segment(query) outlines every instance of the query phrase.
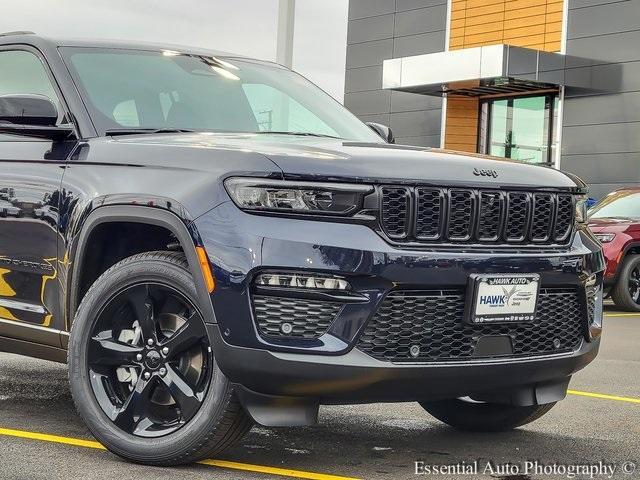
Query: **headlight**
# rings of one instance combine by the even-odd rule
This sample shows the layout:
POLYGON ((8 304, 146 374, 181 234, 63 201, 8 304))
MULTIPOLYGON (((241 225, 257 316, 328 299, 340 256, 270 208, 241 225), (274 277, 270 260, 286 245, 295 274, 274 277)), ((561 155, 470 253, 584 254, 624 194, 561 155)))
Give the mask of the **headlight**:
POLYGON ((250 210, 328 215, 350 215, 362 209, 364 196, 373 191, 373 187, 365 185, 326 183, 296 182, 247 178, 230 178, 225 181, 225 186, 231 198, 239 208, 250 210))
POLYGON ((608 243, 612 241, 615 237, 615 233, 595 233, 596 238, 602 243, 608 243))
POLYGON ((588 218, 587 211, 587 200, 588 200, 586 196, 578 197, 575 206, 575 216, 576 222, 581 223, 586 223, 588 218))

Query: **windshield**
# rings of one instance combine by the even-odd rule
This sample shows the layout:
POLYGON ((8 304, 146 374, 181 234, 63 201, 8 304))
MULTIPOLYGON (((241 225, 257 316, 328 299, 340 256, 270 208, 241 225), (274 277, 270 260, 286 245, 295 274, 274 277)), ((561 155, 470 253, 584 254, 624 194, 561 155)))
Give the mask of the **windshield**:
POLYGON ((640 218, 640 192, 631 190, 619 190, 611 193, 605 197, 589 211, 589 218, 640 218))
POLYGON ((151 51, 78 47, 60 49, 90 112, 93 122, 100 134, 104 134, 135 130, 183 130, 229 132, 310 134, 364 142, 381 142, 380 137, 332 98, 300 75, 274 64, 253 60, 193 55, 169 51, 151 51))

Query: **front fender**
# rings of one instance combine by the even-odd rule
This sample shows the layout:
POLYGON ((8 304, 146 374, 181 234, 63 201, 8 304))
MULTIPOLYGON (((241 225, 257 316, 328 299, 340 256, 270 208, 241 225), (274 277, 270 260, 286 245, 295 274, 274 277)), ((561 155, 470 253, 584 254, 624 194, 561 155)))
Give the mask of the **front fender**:
POLYGON ((181 217, 176 212, 185 212, 178 203, 172 202, 173 209, 168 209, 165 202, 164 208, 158 203, 153 206, 148 202, 142 205, 103 204, 94 209, 84 217, 77 225, 69 247, 65 255, 65 261, 71 265, 67 282, 69 292, 67 306, 68 318, 72 317, 78 306, 78 299, 80 272, 85 255, 87 255, 86 246, 92 231, 98 226, 106 223, 117 222, 142 223, 166 228, 174 235, 182 247, 194 279, 199 302, 205 321, 209 323, 216 323, 210 296, 206 287, 195 248, 203 244, 195 226, 187 214, 181 217))

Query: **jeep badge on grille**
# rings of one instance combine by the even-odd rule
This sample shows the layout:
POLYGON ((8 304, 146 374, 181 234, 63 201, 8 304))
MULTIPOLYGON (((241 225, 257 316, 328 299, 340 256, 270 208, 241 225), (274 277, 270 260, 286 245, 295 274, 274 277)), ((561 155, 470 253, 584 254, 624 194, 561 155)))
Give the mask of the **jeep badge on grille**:
POLYGON ((476 176, 490 176, 495 178, 498 176, 498 172, 496 170, 488 169, 480 169, 476 167, 475 169, 474 167, 473 174, 476 176))

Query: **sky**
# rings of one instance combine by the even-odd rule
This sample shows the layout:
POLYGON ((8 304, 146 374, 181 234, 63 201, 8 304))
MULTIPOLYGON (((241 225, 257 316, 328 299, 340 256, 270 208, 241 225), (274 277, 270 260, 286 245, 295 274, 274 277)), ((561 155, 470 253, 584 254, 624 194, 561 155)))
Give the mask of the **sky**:
MULTIPOLYGON (((145 41, 198 46, 241 54, 267 60, 275 60, 278 4, 278 0, 23 0, 2 0, 2 14, 0 18, 0 32, 28 30, 44 35, 84 38, 101 38, 145 41)), ((348 0, 297 0, 293 68, 311 80, 340 101, 343 101, 347 28, 348 0)))

